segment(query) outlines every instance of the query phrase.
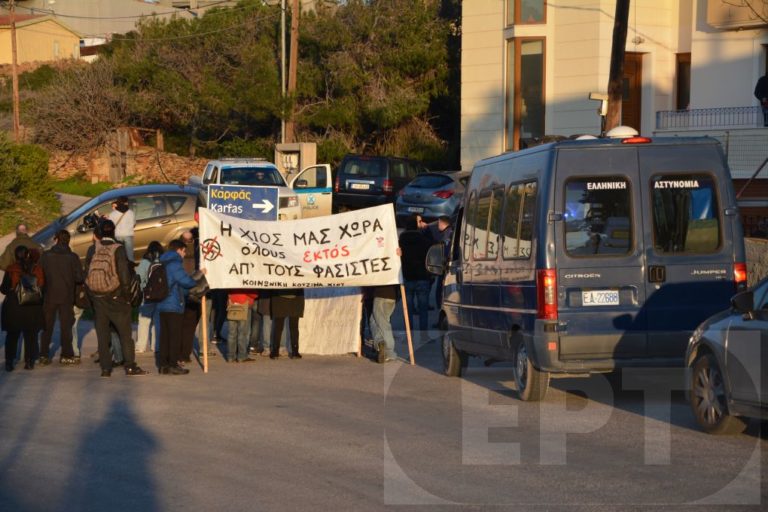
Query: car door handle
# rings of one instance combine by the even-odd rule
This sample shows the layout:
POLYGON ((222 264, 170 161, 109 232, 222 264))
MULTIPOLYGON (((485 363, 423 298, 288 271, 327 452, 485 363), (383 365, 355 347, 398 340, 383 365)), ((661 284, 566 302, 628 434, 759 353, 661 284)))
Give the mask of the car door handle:
POLYGON ((171 219, 166 219, 159 221, 159 224, 167 224, 171 222, 171 219))

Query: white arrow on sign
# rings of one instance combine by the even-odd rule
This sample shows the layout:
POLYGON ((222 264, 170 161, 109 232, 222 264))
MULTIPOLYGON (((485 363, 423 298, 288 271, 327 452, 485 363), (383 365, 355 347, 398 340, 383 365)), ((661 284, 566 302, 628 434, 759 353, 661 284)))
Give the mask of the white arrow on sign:
POLYGON ((254 203, 252 204, 253 208, 262 210, 262 213, 267 213, 271 211, 274 207, 273 203, 267 199, 263 199, 261 203, 254 203))

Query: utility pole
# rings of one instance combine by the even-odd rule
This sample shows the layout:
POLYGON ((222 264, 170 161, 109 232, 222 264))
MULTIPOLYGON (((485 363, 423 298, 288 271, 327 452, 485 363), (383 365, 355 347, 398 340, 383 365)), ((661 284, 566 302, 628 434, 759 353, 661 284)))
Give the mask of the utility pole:
POLYGON ((626 39, 627 37, 630 0, 616 0, 616 6, 612 45, 608 87, 608 108, 605 125, 605 129, 609 130, 621 124, 621 110, 623 95, 623 75, 626 39))
POLYGON ((10 16, 10 31, 12 51, 12 92, 13 114, 13 123, 14 141, 18 144, 20 141, 20 125, 19 102, 19 85, 18 80, 17 57, 16 22, 15 21, 15 4, 14 0, 10 0, 9 4, 10 16))
MULTIPOLYGON (((291 0, 291 30, 290 49, 288 78, 287 93, 289 98, 293 99, 296 91, 298 55, 299 10, 299 0, 291 0)), ((284 142, 289 143, 295 142, 295 126, 293 118, 294 110, 292 106, 285 124, 285 138, 284 142)))
MULTIPOLYGON (((286 27, 286 0, 281 0, 281 18, 280 41, 281 65, 281 96, 284 101, 286 97, 286 56, 285 52, 286 48, 285 41, 286 33, 285 29, 286 27)), ((284 117, 281 121, 281 137, 280 142, 285 144, 285 136, 286 128, 284 117)))

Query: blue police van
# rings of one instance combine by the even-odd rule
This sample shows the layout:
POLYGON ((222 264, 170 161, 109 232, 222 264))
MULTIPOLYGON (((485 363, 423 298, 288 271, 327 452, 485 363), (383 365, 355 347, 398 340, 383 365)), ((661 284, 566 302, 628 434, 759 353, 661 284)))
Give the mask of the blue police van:
POLYGON ((609 372, 628 366, 682 366, 688 338, 697 325, 712 314, 728 307, 731 295, 747 285, 743 235, 730 174, 720 144, 711 138, 632 138, 561 141, 483 160, 474 166, 449 253, 436 246, 428 253, 427 265, 431 272, 445 274, 441 320, 445 374, 459 377, 470 356, 513 362, 513 372, 521 400, 541 400, 546 394, 551 373, 609 372))

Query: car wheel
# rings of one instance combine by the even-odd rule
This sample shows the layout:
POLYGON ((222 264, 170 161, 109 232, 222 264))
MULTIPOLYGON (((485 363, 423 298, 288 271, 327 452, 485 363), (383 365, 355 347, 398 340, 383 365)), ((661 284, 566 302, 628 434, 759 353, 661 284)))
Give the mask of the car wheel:
POLYGON ((524 401, 539 401, 543 399, 547 392, 549 383, 549 373, 536 369, 528 355, 526 344, 521 341, 518 346, 515 356, 514 376, 518 392, 519 398, 524 401))
POLYGON ((693 367, 691 378, 691 389, 690 402, 696 420, 705 432, 712 434, 738 434, 746 428, 747 423, 744 419, 729 414, 727 406, 727 399, 725 385, 722 373, 715 358, 710 354, 705 354, 697 359, 693 367))
POLYGON ((447 333, 442 335, 442 351, 444 366, 444 372, 446 376, 453 377, 460 377, 467 366, 468 362, 468 357, 466 353, 457 349, 447 333))

